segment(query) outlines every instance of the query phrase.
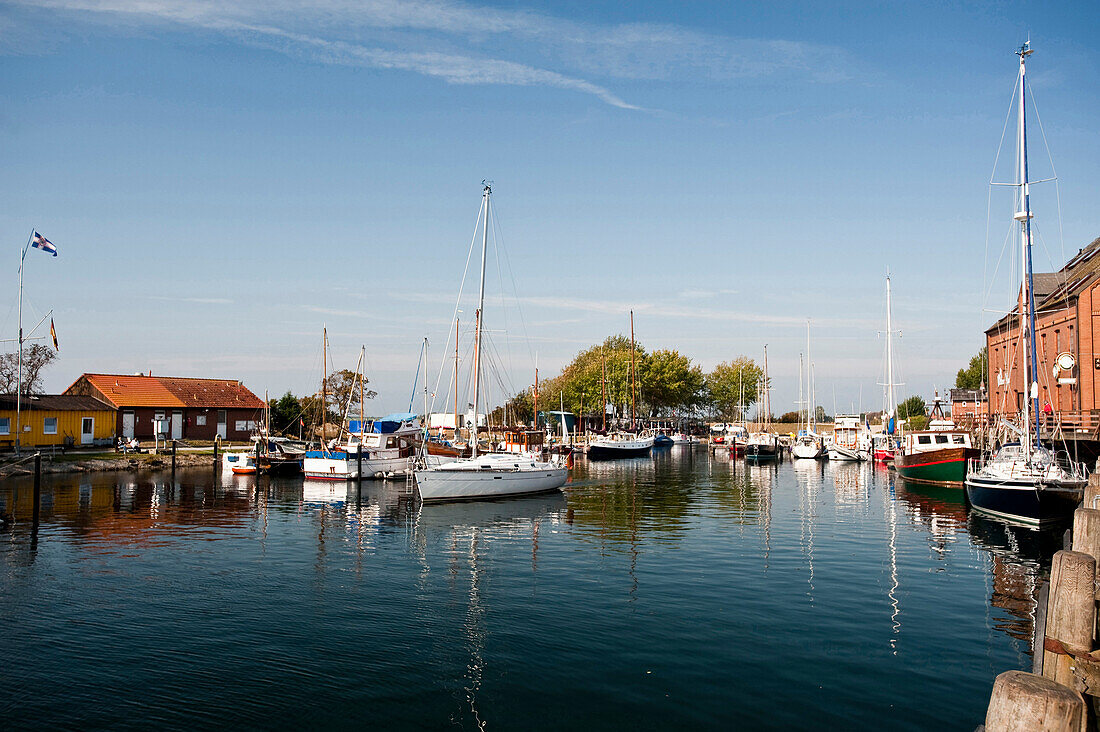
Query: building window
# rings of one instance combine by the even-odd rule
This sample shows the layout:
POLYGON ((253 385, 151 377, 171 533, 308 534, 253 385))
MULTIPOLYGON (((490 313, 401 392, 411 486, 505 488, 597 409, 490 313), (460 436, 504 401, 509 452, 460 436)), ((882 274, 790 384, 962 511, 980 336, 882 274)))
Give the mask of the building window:
POLYGON ((10 434, 10 417, 2 417, 0 420, 0 435, 6 435, 10 434))
POLYGON ((206 426, 206 415, 196 415, 196 426, 206 426))
POLYGON ((44 419, 43 434, 50 435, 57 435, 57 417, 46 417, 44 419))

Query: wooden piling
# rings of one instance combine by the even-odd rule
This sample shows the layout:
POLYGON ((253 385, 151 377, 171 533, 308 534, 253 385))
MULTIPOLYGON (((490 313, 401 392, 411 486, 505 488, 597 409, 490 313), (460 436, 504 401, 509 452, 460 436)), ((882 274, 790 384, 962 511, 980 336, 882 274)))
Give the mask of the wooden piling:
POLYGON ((1074 515, 1072 534, 1073 550, 1087 554, 1100 561, 1100 510, 1088 507, 1077 508, 1074 515))
POLYGON ((1095 508, 1100 509, 1100 479, 1100 472, 1093 472, 1089 476, 1083 497, 1082 506, 1086 508, 1095 508))
MULTIPOLYGON (((1052 564, 1048 607, 1046 617, 1046 637, 1057 641, 1067 648, 1090 652, 1096 621, 1095 589, 1096 560, 1088 554, 1065 550, 1055 553, 1052 564)), ((1071 687, 1075 685, 1073 673, 1073 657, 1044 650, 1043 674, 1046 678, 1071 687)))
POLYGON ((1010 732, 1063 731, 1084 732, 1086 728, 1086 706, 1081 694, 1066 686, 1037 675, 1017 670, 1001 673, 995 680, 985 722, 985 732, 1010 732))
POLYGON ((176 461, 177 441, 173 439, 172 443, 171 458, 171 468, 173 475, 176 470, 176 461))
POLYGON ((39 525, 40 517, 41 481, 41 451, 35 454, 34 469, 33 492, 32 525, 33 530, 37 531, 39 525))

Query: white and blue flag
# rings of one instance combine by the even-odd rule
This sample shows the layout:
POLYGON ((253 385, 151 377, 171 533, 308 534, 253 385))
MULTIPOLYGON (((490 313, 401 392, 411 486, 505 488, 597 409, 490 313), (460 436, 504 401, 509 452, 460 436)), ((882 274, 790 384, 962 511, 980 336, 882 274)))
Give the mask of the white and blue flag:
POLYGON ((55 258, 57 255, 57 251, 55 246, 47 239, 36 231, 33 234, 32 246, 43 250, 52 254, 55 258))

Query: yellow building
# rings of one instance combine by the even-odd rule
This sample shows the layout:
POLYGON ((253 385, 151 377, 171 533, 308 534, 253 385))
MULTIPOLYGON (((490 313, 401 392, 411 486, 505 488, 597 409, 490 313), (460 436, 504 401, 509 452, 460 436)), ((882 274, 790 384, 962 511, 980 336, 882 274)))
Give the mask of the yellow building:
POLYGON ((63 395, 31 395, 22 397, 20 414, 17 418, 16 399, 15 395, 0 395, 0 449, 14 448, 17 434, 21 435, 20 446, 26 449, 47 446, 73 447, 99 445, 112 445, 115 437, 116 411, 112 406, 92 397, 63 395))

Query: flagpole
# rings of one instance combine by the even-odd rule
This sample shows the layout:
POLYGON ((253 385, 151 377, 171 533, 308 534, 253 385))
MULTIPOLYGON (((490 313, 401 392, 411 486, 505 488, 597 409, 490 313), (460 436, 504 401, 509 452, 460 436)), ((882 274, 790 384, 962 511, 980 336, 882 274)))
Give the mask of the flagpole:
POLYGON ((21 436, 21 402, 23 354, 23 333, 21 317, 23 280, 23 267, 26 255, 34 236, 34 228, 21 254, 18 275, 19 282, 18 295, 18 355, 16 400, 17 404, 17 419, 15 443, 16 456, 20 454, 21 436))

